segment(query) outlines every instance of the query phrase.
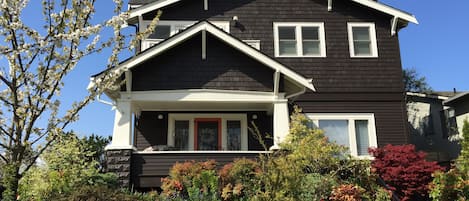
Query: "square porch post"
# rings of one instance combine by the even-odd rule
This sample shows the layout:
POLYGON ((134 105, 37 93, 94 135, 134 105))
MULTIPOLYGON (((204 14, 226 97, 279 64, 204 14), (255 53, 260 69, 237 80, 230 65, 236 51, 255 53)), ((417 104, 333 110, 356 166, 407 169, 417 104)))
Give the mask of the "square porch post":
POLYGON ((110 145, 106 146, 106 171, 116 173, 118 177, 119 185, 123 188, 129 188, 130 186, 131 177, 130 173, 132 153, 135 149, 132 143, 132 110, 131 101, 127 100, 118 100, 116 104, 116 108, 113 132, 112 141, 110 145))
POLYGON ((283 142, 288 134, 289 132, 289 118, 288 105, 288 101, 286 100, 279 100, 273 103, 273 130, 274 144, 270 149, 272 150, 279 149, 279 143, 283 142))

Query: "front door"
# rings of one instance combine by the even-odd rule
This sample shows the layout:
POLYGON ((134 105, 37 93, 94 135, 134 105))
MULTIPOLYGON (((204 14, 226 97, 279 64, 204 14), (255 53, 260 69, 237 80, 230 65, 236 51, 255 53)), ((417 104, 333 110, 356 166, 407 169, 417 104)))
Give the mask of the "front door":
POLYGON ((220 150, 221 146, 221 119, 217 118, 198 118, 196 119, 195 120, 195 129, 194 144, 195 150, 220 150))

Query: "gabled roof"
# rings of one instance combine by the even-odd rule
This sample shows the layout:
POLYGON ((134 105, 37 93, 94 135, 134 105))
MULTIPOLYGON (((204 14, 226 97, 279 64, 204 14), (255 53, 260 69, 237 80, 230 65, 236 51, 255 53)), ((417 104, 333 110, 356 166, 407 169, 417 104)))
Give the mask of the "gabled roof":
MULTIPOLYGON (((364 6, 387 14, 405 21, 414 23, 418 25, 418 22, 414 15, 410 14, 406 12, 389 6, 372 0, 349 0, 364 6)), ((129 4, 133 4, 135 5, 139 4, 143 5, 129 11, 129 20, 144 14, 164 7, 178 2, 183 0, 134 0, 129 2, 129 4)), ((331 1, 333 0, 328 0, 331 1)))
MULTIPOLYGON (((200 32, 205 31, 211 34, 223 42, 244 53, 248 56, 282 74, 308 89, 315 91, 313 84, 311 79, 307 79, 304 77, 293 71, 284 65, 245 43, 229 34, 207 21, 200 21, 175 35, 163 41, 139 54, 121 63, 117 66, 111 69, 105 71, 123 72, 135 67, 151 58, 161 54, 167 50, 185 41, 200 32)), ((101 72, 92 78, 92 85, 94 80, 98 79, 102 74, 101 72)))
POLYGON ((465 98, 468 98, 467 100, 469 100, 469 96, 469 92, 465 92, 461 93, 446 100, 444 102, 445 105, 451 105, 457 101, 462 100, 465 98))

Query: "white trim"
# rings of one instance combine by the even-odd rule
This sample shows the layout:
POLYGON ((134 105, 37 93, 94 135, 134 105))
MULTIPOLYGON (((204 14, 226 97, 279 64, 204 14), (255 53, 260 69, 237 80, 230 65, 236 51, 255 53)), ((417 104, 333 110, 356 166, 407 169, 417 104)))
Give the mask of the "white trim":
POLYGON ((450 97, 442 96, 435 95, 429 94, 420 93, 410 92, 406 92, 406 95, 410 96, 414 96, 426 98, 431 98, 443 100, 448 100, 449 98, 450 97))
POLYGON ((206 32, 204 29, 202 32, 202 60, 206 60, 206 32))
POLYGON ((326 57, 326 42, 325 37, 324 22, 274 22, 273 25, 274 41, 275 57, 326 57), (295 31, 296 49, 297 51, 295 55, 280 55, 279 50, 279 41, 278 28, 280 27, 295 27, 295 31), (302 32, 301 29, 303 27, 317 27, 319 36, 319 43, 320 43, 319 47, 320 55, 304 55, 303 50, 302 32))
POLYGON ((107 145, 105 148, 106 151, 111 150, 132 150, 137 151, 137 148, 132 145, 121 146, 107 145))
POLYGON ((397 32, 397 27, 399 18, 397 17, 393 17, 391 20, 391 36, 394 36, 397 32))
POLYGON ((260 40, 244 40, 242 41, 254 48, 258 50, 262 49, 261 48, 260 40))
POLYGON ((127 94, 128 93, 131 93, 132 89, 132 71, 129 70, 125 72, 126 89, 127 94))
POLYGON ((404 20, 408 22, 412 22, 413 23, 418 24, 418 22, 414 15, 408 14, 402 11, 391 7, 384 4, 379 3, 371 0, 351 0, 355 2, 366 6, 390 15, 393 16, 397 17, 404 20))
POLYGON ((204 10, 207 11, 208 9, 208 0, 204 0, 204 10))
POLYGON ((203 89, 190 89, 188 90, 168 90, 146 91, 134 91, 130 94, 124 92, 120 92, 121 97, 130 97, 132 101, 151 101, 172 102, 176 101, 181 102, 230 102, 235 103, 235 102, 258 103, 270 103, 277 102, 279 97, 283 97, 285 93, 279 93, 278 96, 274 96, 272 92, 239 91, 233 90, 225 90, 203 89))
POLYGON ((333 1, 332 0, 328 0, 328 11, 332 11, 333 7, 333 1))
MULTIPOLYGON (((375 118, 373 113, 307 113, 306 116, 312 120, 315 126, 319 126, 319 120, 346 120, 350 121, 361 120, 368 120, 368 139, 369 147, 378 147, 377 140, 376 129, 375 118)), ((355 129, 355 124, 348 122, 349 143, 350 143, 349 147, 351 155, 356 157, 363 158, 370 158, 370 155, 363 155, 359 156, 358 154, 355 129)))
POLYGON ((189 145, 189 150, 194 150, 194 136, 195 138, 194 129, 194 120, 198 118, 221 118, 221 137, 222 145, 221 149, 226 151, 227 147, 227 121, 240 121, 241 125, 241 151, 248 151, 248 139, 247 118, 247 114, 225 113, 168 113, 168 122, 167 145, 170 146, 174 146, 174 131, 175 127, 174 125, 175 121, 180 120, 185 120, 189 121, 189 137, 188 141, 189 145))
MULTIPOLYGON (((381 12, 386 13, 392 16, 395 16, 405 21, 414 23, 418 25, 418 22, 414 15, 406 13, 398 9, 393 8, 384 4, 370 0, 350 0, 352 1, 381 12)), ((159 0, 154 2, 141 6, 129 11, 128 20, 133 18, 158 9, 180 1, 182 0, 159 0)), ((329 8, 329 3, 328 6, 329 8)))
POLYGON ((278 96, 279 92, 280 82, 280 73, 281 72, 278 71, 274 72, 273 81, 274 79, 274 96, 278 96))
POLYGON ((349 47, 350 57, 353 58, 374 58, 378 57, 378 49, 376 35, 375 24, 373 23, 353 22, 348 22, 347 25, 348 33, 349 47), (371 43, 370 48, 371 54, 369 55, 355 55, 354 41, 353 36, 353 28, 355 27, 365 27, 369 28, 369 34, 371 43))
POLYGON ((250 153, 257 154, 262 154, 273 153, 270 151, 225 151, 222 150, 218 151, 136 151, 133 153, 138 154, 181 154, 181 153, 186 154, 252 154, 250 153))
POLYGON ((221 30, 208 22, 201 22, 190 27, 176 36, 161 42, 150 50, 140 54, 112 69, 115 72, 121 72, 130 69, 147 60, 160 54, 174 46, 184 41, 203 30, 205 30, 221 40, 244 53, 248 56, 281 73, 311 90, 316 91, 312 83, 312 79, 307 79, 293 71, 276 61, 255 49, 245 43, 234 38, 226 32, 221 30))
POLYGON ((182 0, 159 0, 154 2, 141 6, 129 11, 128 18, 128 20, 132 19, 132 18, 140 16, 144 14, 160 8, 173 4, 182 0))

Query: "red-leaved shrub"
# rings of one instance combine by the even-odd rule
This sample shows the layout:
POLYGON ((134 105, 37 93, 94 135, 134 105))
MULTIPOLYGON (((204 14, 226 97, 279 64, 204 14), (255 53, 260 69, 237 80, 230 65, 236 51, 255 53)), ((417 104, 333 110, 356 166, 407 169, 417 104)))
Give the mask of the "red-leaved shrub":
POLYGON ((383 148, 369 149, 370 153, 376 158, 372 162, 372 168, 386 183, 396 194, 400 196, 403 201, 409 200, 415 197, 421 196, 426 197, 428 196, 428 185, 432 180, 432 173, 438 170, 442 170, 444 169, 435 162, 429 162, 425 160, 426 153, 422 152, 416 152, 414 145, 401 145, 397 146, 391 145, 387 145, 383 148))

